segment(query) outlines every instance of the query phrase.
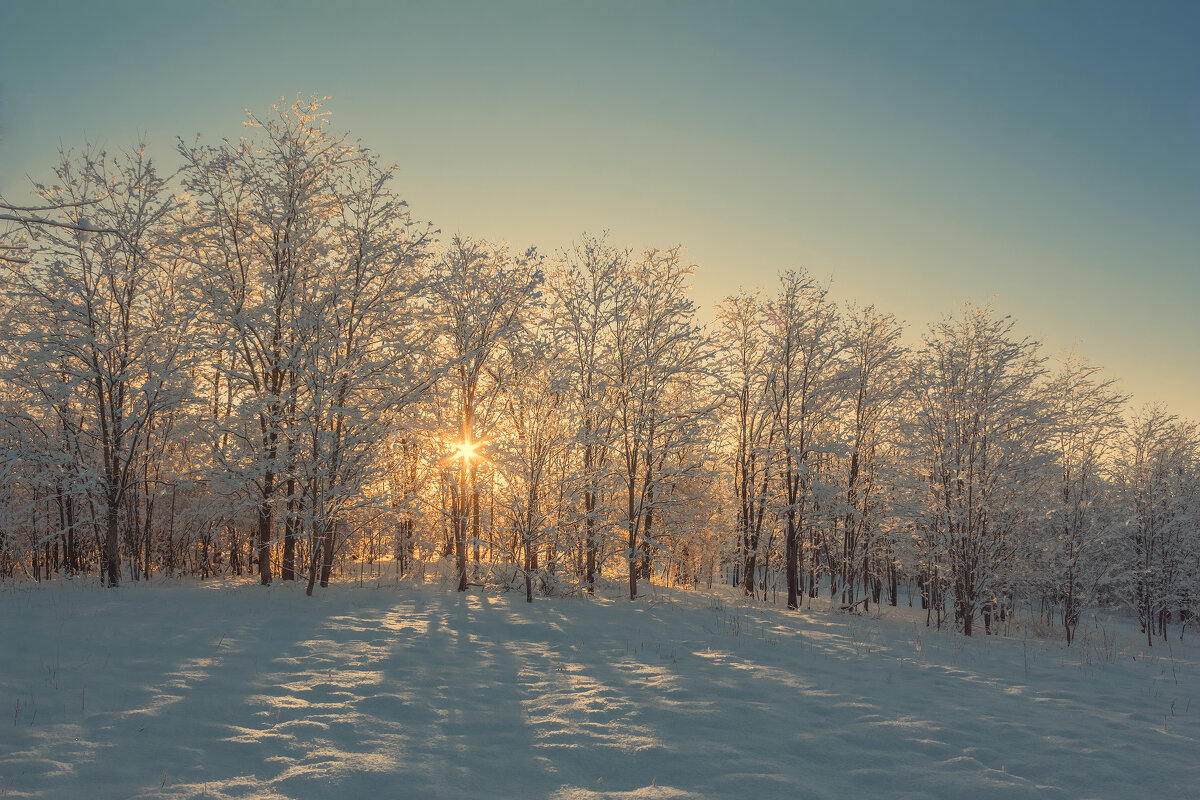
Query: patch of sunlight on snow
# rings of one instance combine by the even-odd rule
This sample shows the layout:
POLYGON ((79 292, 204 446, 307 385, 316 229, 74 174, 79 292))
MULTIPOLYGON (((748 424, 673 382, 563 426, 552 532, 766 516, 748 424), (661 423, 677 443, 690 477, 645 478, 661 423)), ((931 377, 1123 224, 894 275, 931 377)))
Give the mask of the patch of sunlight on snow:
POLYGON ((213 669, 221 665, 222 659, 218 657, 199 657, 186 660, 175 670, 164 675, 162 684, 158 687, 147 687, 152 694, 149 700, 143 707, 130 709, 124 712, 125 715, 160 715, 165 709, 186 699, 186 694, 176 694, 169 690, 186 692, 202 681, 210 679, 213 669))
POLYGON ((306 708, 311 706, 310 702, 291 695, 276 696, 268 695, 251 695, 245 699, 248 705, 261 705, 279 709, 306 708))
POLYGON ((753 663, 727 652, 726 651, 692 651, 691 655, 704 659, 708 659, 714 666, 722 666, 733 669, 753 671, 756 677, 760 677, 769 681, 773 681, 780 686, 797 690, 810 694, 822 694, 822 692, 813 689, 813 684, 784 669, 759 663, 753 663))
POLYGON ((191 688, 192 683, 209 677, 211 668, 218 666, 221 661, 215 657, 202 657, 190 659, 182 663, 176 670, 166 674, 163 686, 178 689, 186 689, 191 688))
POLYGON ((705 796, 667 786, 653 785, 630 791, 618 791, 606 792, 601 789, 594 790, 580 787, 562 787, 550 796, 550 800, 704 800, 705 796))
POLYGON ((295 693, 323 690, 332 695, 338 692, 329 692, 329 689, 348 689, 377 684, 384 680, 383 672, 375 670, 330 669, 332 670, 311 671, 303 675, 301 679, 278 684, 279 688, 295 693))
POLYGON ((645 693, 653 705, 680 711, 691 711, 704 712, 713 710, 715 703, 712 698, 694 699, 684 699, 688 693, 675 670, 660 666, 631 662, 621 666, 620 674, 631 687, 645 693))
POLYGON ((291 800, 288 796, 279 792, 268 784, 253 776, 240 776, 227 779, 190 783, 173 783, 169 785, 135 796, 139 798, 154 798, 158 800, 165 798, 189 798, 202 797, 206 800, 291 800))
POLYGON ((284 769, 273 781, 277 783, 302 777, 326 778, 332 774, 342 773, 351 775, 366 772, 386 772, 397 771, 401 766, 397 753, 363 752, 350 752, 327 744, 310 749, 304 756, 304 763, 296 763, 284 769))
POLYGON ((859 700, 857 701, 846 701, 833 704, 833 708, 853 708, 874 709, 879 708, 875 704, 859 700))
MULTIPOLYGON (((847 644, 848 638, 841 628, 835 628, 831 631, 803 630, 803 638, 811 642, 821 644, 829 644, 837 646, 841 646, 847 644)), ((832 623, 820 623, 832 627, 832 623)))
MULTIPOLYGON (((22 770, 35 771, 48 777, 76 775, 76 765, 97 759, 101 750, 111 745, 88 741, 85 729, 77 724, 64 724, 51 729, 44 729, 31 733, 32 747, 22 750, 16 750, 6 753, 0 751, 0 777, 9 772, 6 763, 10 761, 19 764, 22 770)), ((20 797, 10 793, 1 782, 0 787, 5 789, 0 795, 6 797, 20 797)))
MULTIPOLYGON (((224 737, 223 741, 239 744, 251 744, 265 742, 270 740, 279 741, 294 741, 295 737, 289 734, 276 732, 275 728, 265 729, 255 729, 230 724, 229 729, 232 735, 224 737)), ((322 724, 322 728, 328 727, 322 724)))
MULTIPOLYGON (((526 697, 522 699, 522 705, 535 740, 543 747, 571 749, 580 748, 612 748, 627 754, 663 746, 652 728, 638 722, 642 710, 628 696, 580 671, 550 670, 543 669, 522 669, 517 678, 526 697)), ((533 655, 552 661, 554 653, 544 648, 535 648, 533 655)))
POLYGON ((165 709, 183 700, 185 696, 164 693, 154 689, 155 693, 148 703, 143 707, 120 712, 122 716, 145 715, 156 715, 160 713, 165 709))
POLYGON ((931 731, 939 731, 944 728, 928 720, 921 719, 911 716, 904 716, 895 719, 877 720, 866 722, 870 726, 903 728, 914 729, 919 729, 931 731))
POLYGON ((410 630, 419 635, 427 633, 429 628, 429 621, 427 617, 413 615, 410 609, 392 610, 379 619, 379 626, 388 631, 399 631, 410 630))

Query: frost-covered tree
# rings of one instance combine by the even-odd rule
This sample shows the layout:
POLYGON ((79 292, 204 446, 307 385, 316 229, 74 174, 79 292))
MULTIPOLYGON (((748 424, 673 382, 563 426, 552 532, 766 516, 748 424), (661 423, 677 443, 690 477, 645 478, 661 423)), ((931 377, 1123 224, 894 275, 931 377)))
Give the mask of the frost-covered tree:
POLYGON ((767 391, 770 380, 771 361, 763 325, 763 307, 756 294, 743 293, 726 299, 717 309, 716 338, 719 368, 726 399, 727 436, 732 446, 731 471, 735 509, 735 531, 737 538, 739 579, 745 594, 753 597, 757 591, 755 582, 764 525, 771 525, 768 511, 772 488, 775 427, 767 391))
POLYGON ((64 151, 51 188, 39 184, 36 190, 45 207, 61 209, 62 221, 33 230, 28 260, 9 260, 7 296, 14 305, 8 318, 7 378, 40 397, 41 418, 27 417, 34 426, 55 425, 59 457, 67 456, 63 446, 73 448, 77 466, 68 469, 82 486, 102 521, 104 576, 110 587, 120 583, 122 526, 129 521, 127 502, 139 479, 138 471, 157 420, 184 399, 188 351, 185 347, 189 325, 185 304, 179 302, 178 241, 169 222, 177 203, 142 146, 114 157, 88 148, 78 155, 64 151))
POLYGON ((618 298, 629 297, 629 251, 610 246, 605 238, 584 235, 580 242, 559 257, 548 282, 550 310, 565 346, 557 359, 571 377, 570 396, 575 424, 573 435, 578 450, 579 504, 576 516, 583 533, 584 561, 583 577, 588 593, 594 593, 600 543, 610 519, 602 504, 603 490, 609 472, 614 420, 613 385, 609 380, 612 351, 611 333, 618 324, 617 317, 626 311, 618 305, 618 298))
MULTIPOLYGON (((928 482, 928 532, 943 546, 939 552, 953 596, 955 621, 967 636, 972 634, 974 617, 984 603, 1004 589, 1002 569, 1012 561, 1018 527, 1025 522, 1031 509, 1022 502, 1034 471, 1044 464, 1045 416, 1035 389, 1044 367, 1035 342, 1014 337, 1012 319, 998 317, 989 307, 965 306, 960 316, 932 325, 915 357, 912 386, 917 436, 914 443, 928 482)), ((941 576, 937 564, 925 580, 936 582, 941 576)))
POLYGON ((800 575, 807 515, 812 503, 814 453, 823 445, 818 433, 827 428, 845 397, 845 384, 839 358, 843 345, 836 307, 828 297, 828 288, 820 286, 805 273, 792 271, 781 274, 779 291, 767 305, 766 328, 772 362, 767 390, 770 400, 779 451, 778 465, 780 508, 777 512, 785 524, 785 575, 787 583, 787 608, 798 609, 800 602, 800 575))
POLYGON ((540 256, 532 249, 515 256, 504 246, 454 236, 434 265, 429 288, 429 308, 432 329, 444 352, 443 391, 448 394, 447 407, 450 418, 444 421, 448 429, 443 447, 447 486, 450 494, 449 520, 451 527, 459 592, 467 589, 467 530, 472 527, 474 541, 479 542, 479 488, 476 482, 478 461, 476 451, 489 436, 480 427, 484 402, 494 396, 495 384, 489 372, 505 343, 520 333, 523 318, 539 297, 543 279, 540 256))
POLYGON ((329 240, 318 260, 316 274, 304 283, 298 337, 301 347, 300 394, 293 424, 304 429, 308 446, 302 474, 311 538, 308 589, 310 593, 319 568, 321 586, 327 586, 338 541, 337 530, 349 510, 373 503, 369 488, 381 484, 382 453, 392 422, 432 381, 416 351, 425 346, 423 329, 416 324, 416 299, 423 286, 430 226, 413 222, 406 206, 387 186, 395 171, 380 168, 374 156, 360 150, 355 160, 346 162, 337 185, 338 215, 331 223, 329 240))
POLYGON ((849 400, 846 418, 848 451, 845 484, 845 511, 843 516, 840 561, 843 604, 855 604, 855 585, 862 585, 865 594, 871 581, 878 587, 884 577, 877 572, 894 568, 888 547, 881 555, 876 549, 887 501, 881 466, 885 446, 884 437, 895 433, 895 426, 889 424, 903 393, 903 371, 905 350, 900 341, 902 327, 892 315, 868 306, 851 312, 846 317, 846 344, 845 357, 849 400))
POLYGON ((214 449, 224 460, 222 468, 237 474, 250 486, 249 494, 257 515, 255 534, 260 582, 269 585, 273 576, 271 549, 274 533, 274 505, 280 489, 290 470, 289 431, 301 382, 302 343, 298 335, 307 323, 305 297, 328 257, 344 203, 340 190, 347 170, 370 160, 370 156, 344 134, 332 132, 320 99, 275 105, 267 116, 250 114, 246 123, 254 134, 237 142, 225 141, 216 146, 178 144, 184 161, 183 184, 194 200, 195 252, 210 339, 219 372, 232 392, 232 413, 223 423, 220 438, 236 445, 233 450, 214 449))
POLYGON ((1172 610, 1191 610, 1200 585, 1196 568, 1197 534, 1197 491, 1200 487, 1200 438, 1195 424, 1180 420, 1157 404, 1142 408, 1128 424, 1114 470, 1124 522, 1120 547, 1122 574, 1116 585, 1135 610, 1149 647, 1156 632, 1165 637, 1172 610))
POLYGON ((1055 463, 1047 482, 1049 510, 1044 545, 1038 549, 1046 553, 1046 589, 1058 607, 1068 645, 1072 642, 1082 611, 1097 600, 1097 591, 1110 572, 1112 520, 1106 493, 1112 456, 1123 427, 1122 412, 1124 399, 1114 388, 1115 380, 1099 378, 1099 370, 1071 352, 1045 389, 1051 428, 1050 444, 1055 463))
POLYGON ((516 561, 523 577, 527 602, 532 602, 535 579, 548 589, 546 566, 553 572, 554 564, 543 565, 538 558, 544 548, 548 554, 558 554, 565 543, 561 540, 558 522, 561 518, 560 498, 564 495, 565 468, 571 442, 570 397, 574 382, 570 374, 558 368, 559 361, 567 357, 564 345, 555 335, 555 330, 543 319, 527 324, 521 334, 506 341, 504 371, 501 375, 503 415, 507 422, 506 433, 491 448, 495 465, 502 475, 500 498, 501 513, 514 536, 520 552, 516 561))
POLYGON ((614 428, 620 488, 624 501, 623 517, 630 600, 636 599, 639 575, 649 578, 651 555, 655 547, 655 511, 665 500, 663 486, 677 476, 695 469, 697 465, 669 460, 670 451, 701 429, 699 423, 713 408, 671 402, 689 396, 675 391, 677 387, 701 381, 706 373, 709 354, 706 340, 694 322, 695 306, 686 293, 686 281, 693 269, 682 262, 679 247, 668 250, 650 250, 629 265, 630 279, 620 284, 626 291, 615 299, 620 310, 613 318, 611 330, 612 354, 609 377, 614 393, 614 428))

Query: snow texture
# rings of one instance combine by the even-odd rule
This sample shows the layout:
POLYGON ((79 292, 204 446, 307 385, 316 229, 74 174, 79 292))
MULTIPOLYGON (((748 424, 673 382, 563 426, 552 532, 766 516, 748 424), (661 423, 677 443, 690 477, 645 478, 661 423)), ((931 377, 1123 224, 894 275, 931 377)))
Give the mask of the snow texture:
POLYGON ((1084 630, 1075 647, 1010 631, 1008 637, 966 637, 927 630, 915 621, 757 607, 708 595, 677 592, 638 602, 553 599, 526 605, 520 595, 455 594, 440 589, 336 586, 307 599, 300 587, 233 584, 133 586, 111 591, 64 581, 0 591, 0 798, 407 798, 538 797, 571 800, 754 797, 1053 798, 1200 797, 1200 648, 1193 637, 1143 650, 1133 631, 1084 630))

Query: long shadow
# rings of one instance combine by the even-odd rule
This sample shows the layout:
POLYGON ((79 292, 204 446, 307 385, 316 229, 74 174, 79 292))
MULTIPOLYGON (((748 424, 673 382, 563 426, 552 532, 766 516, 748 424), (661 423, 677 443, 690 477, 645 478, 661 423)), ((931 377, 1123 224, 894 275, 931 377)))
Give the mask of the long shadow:
POLYGON ((205 760, 204 730, 213 726, 213 707, 225 703, 223 682, 213 679, 224 672, 241 672, 238 643, 257 637, 266 621, 251 617, 235 618, 218 613, 229 606, 188 602, 195 594, 212 590, 178 588, 165 603, 163 593, 140 595, 143 590, 135 587, 112 592, 100 590, 94 594, 93 605, 60 619, 57 633, 70 653, 83 655, 72 661, 55 660, 52 680, 43 681, 41 717, 32 719, 14 748, 0 745, 0 773, 9 777, 2 788, 18 796, 65 798, 102 795, 130 797, 153 788, 161 792, 168 777, 173 780, 181 765, 197 764, 205 760), (189 704, 199 696, 207 707, 202 713, 189 704))
MULTIPOLYGON (((865 787, 891 786, 899 796, 1066 796, 1063 787, 1086 784, 1088 769, 1123 791, 1138 783, 1137 764, 1167 757, 1196 739, 1194 718, 1180 716, 1178 733, 1137 704, 1147 668, 1140 660, 1099 681, 1036 683, 1022 668, 1019 644, 997 642, 959 654, 953 637, 928 642, 920 664, 901 631, 876 632, 868 621, 770 612, 644 605, 616 609, 585 602, 551 601, 526 605, 521 597, 336 589, 313 599, 287 589, 228 589, 216 603, 180 588, 144 597, 97 595, 96 607, 67 614, 36 608, 37 626, 57 626, 71 656, 41 676, 33 659, 5 658, 19 673, 0 676, 0 689, 28 696, 40 715, 23 708, 12 728, 0 724, 0 788, 16 797, 252 797, 271 798, 414 797, 603 797, 852 796, 865 787), (1105 750, 1123 726, 1164 726, 1161 738, 1138 737, 1122 751, 1105 750), (1102 703, 1104 687, 1121 690, 1110 706, 1102 703), (76 706, 86 683, 86 709, 76 706)), ((1165 671, 1156 691, 1178 692, 1165 671)))

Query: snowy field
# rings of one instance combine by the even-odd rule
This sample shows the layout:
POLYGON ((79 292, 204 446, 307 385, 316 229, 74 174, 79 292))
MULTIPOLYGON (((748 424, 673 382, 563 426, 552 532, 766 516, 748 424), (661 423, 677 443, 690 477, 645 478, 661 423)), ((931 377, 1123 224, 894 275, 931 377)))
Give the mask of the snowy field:
POLYGON ((1194 638, 1146 649, 1128 629, 1113 635, 1092 627, 1077 648, 1011 631, 1008 637, 974 638, 929 631, 911 619, 855 617, 809 609, 798 615, 698 593, 675 592, 644 601, 545 599, 526 606, 521 595, 457 595, 440 588, 334 586, 307 599, 301 587, 234 584, 131 586, 115 591, 61 582, 46 586, 0 586, 0 798, 558 798, 762 798, 1200 797, 1200 650, 1194 638))

